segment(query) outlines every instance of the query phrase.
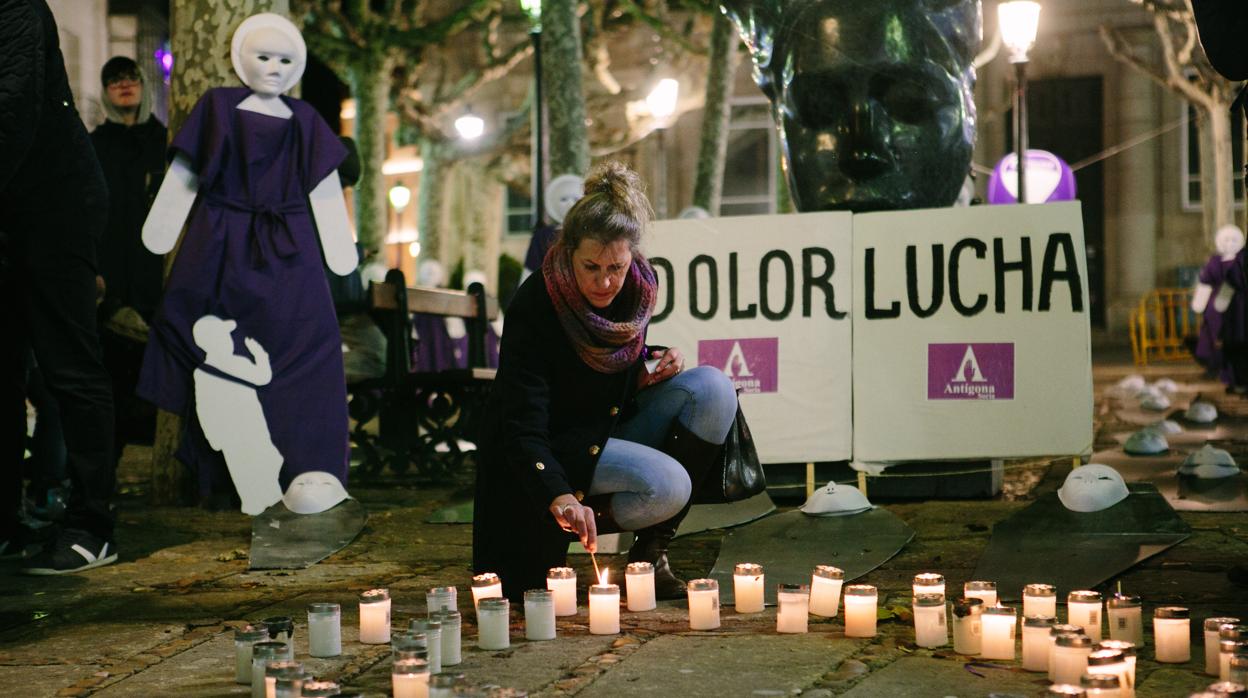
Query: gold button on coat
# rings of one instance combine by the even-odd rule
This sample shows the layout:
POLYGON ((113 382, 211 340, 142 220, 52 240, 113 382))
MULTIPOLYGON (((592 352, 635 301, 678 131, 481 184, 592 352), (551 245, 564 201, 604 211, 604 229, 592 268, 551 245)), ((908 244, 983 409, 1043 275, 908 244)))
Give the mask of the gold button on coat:
POLYGON ((598 455, 601 449, 598 445, 594 445, 590 447, 589 452, 592 457, 598 455))
POLYGON ((579 490, 574 493, 575 498, 579 502, 583 501, 585 496, 584 492, 579 490))
POLYGON ((609 414, 610 416, 614 416, 618 415, 620 411, 619 407, 614 406, 610 408, 609 414))
POLYGON ((535 465, 535 468, 540 471, 545 469, 545 465, 541 462, 537 462, 535 465))

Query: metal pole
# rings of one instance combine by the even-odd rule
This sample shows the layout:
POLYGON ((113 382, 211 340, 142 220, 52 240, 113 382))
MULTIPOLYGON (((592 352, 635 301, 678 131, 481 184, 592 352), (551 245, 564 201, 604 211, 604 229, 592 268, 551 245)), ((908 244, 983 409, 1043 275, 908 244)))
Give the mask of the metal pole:
POLYGON ((533 171, 531 181, 533 209, 532 214, 532 227, 535 231, 542 223, 544 216, 544 150, 544 120, 545 114, 542 84, 541 29, 537 28, 529 32, 534 49, 533 53, 535 82, 535 98, 533 108, 533 140, 532 149, 533 171))
POLYGON ((1026 85, 1026 62, 1019 62, 1014 64, 1016 81, 1014 119, 1014 137, 1017 156, 1017 190, 1019 203, 1026 203, 1026 155, 1028 148, 1028 139, 1026 85))
POLYGON ((657 170, 655 199, 657 204, 656 209, 656 217, 660 220, 667 219, 668 215, 667 199, 668 195, 667 186, 667 159, 665 139, 666 127, 657 129, 657 147, 658 151, 657 158, 658 165, 657 170))

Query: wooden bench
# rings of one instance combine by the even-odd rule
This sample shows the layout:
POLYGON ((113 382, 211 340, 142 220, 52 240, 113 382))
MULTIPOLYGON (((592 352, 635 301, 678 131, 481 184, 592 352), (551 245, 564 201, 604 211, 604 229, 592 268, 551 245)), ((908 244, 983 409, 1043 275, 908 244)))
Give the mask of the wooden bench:
POLYGON ((496 372, 486 366, 488 325, 499 313, 497 300, 487 295, 481 284, 473 283, 466 292, 429 288, 408 288, 402 271, 392 268, 382 283, 372 283, 367 294, 370 314, 387 339, 385 375, 351 386, 351 415, 357 422, 351 438, 364 457, 359 467, 364 474, 378 474, 386 466, 396 473, 405 473, 412 464, 420 476, 442 481, 461 473, 471 451, 462 450, 460 440, 473 441, 477 420, 496 372), (412 313, 463 318, 469 339, 467 367, 428 372, 414 372, 412 362, 412 313), (375 417, 379 419, 376 435, 364 428, 375 417))

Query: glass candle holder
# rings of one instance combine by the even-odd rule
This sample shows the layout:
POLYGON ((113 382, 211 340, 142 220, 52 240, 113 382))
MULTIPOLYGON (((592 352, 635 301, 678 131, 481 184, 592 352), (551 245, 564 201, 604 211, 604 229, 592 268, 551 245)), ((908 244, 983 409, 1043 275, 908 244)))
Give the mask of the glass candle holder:
POLYGON ((932 593, 919 594, 913 596, 912 603, 915 631, 915 641, 918 646, 928 648, 940 647, 948 643, 948 628, 944 593, 932 593))
POLYGON ((250 684, 252 680, 252 648, 255 643, 268 641, 269 637, 267 628, 261 623, 242 626, 235 630, 234 641, 236 665, 235 682, 239 684, 250 684))
POLYGON ((761 565, 750 563, 741 563, 734 566, 734 589, 735 609, 737 613, 756 613, 764 610, 764 571, 761 565))
POLYGON ((1142 604, 1140 596, 1116 594, 1106 601, 1110 639, 1130 642, 1141 647, 1144 641, 1142 615, 1142 604))
POLYGON ((1103 648, 1098 645, 1088 656, 1088 663, 1087 674, 1094 675, 1111 675, 1117 677, 1119 691, 1125 694, 1131 690, 1127 679, 1127 667, 1126 658, 1120 650, 1115 649, 1103 648))
POLYGON ((1094 645, 1093 641, 1085 635, 1068 633, 1057 636, 1056 640, 1052 666, 1055 681, 1061 683, 1076 683, 1087 670, 1087 659, 1094 645))
POLYGON ((1160 607, 1154 610, 1154 637, 1156 661, 1163 663, 1184 663, 1190 660, 1190 614, 1187 608, 1175 606, 1171 607, 1160 607))
POLYGON ((359 594, 359 641, 364 644, 385 644, 390 642, 391 608, 391 600, 387 589, 373 589, 359 594))
POLYGON ((285 654, 285 659, 293 661, 294 657, 294 626, 293 619, 288 616, 273 616, 275 617, 265 618, 262 622, 268 627, 270 639, 275 642, 282 642, 287 644, 287 650, 285 654))
POLYGON ((969 598, 979 598, 983 600, 985 608, 998 605, 998 595, 996 582, 980 580, 973 580, 965 583, 963 596, 969 598))
POLYGON ((285 643, 266 641, 254 643, 252 647, 251 680, 251 698, 266 698, 266 690, 265 675, 267 666, 271 662, 284 661, 285 651, 285 643))
POLYGON ((454 666, 461 663, 462 619, 461 614, 455 610, 446 610, 435 613, 433 619, 441 623, 441 665, 446 666, 454 666))
POLYGON ((392 659, 395 660, 406 657, 427 659, 428 653, 428 637, 422 633, 416 633, 405 631, 393 635, 391 640, 392 654, 392 659))
POLYGON ((796 585, 782 584, 777 586, 777 624, 776 629, 778 633, 806 633, 808 629, 808 621, 811 593, 811 588, 806 585, 796 585))
POLYGON ((921 573, 914 576, 912 582, 912 595, 916 597, 922 594, 938 594, 943 597, 945 595, 946 581, 943 575, 936 573, 921 573))
POLYGON ((1244 653, 1248 653, 1248 640, 1238 639, 1221 639, 1219 642, 1219 680, 1225 681, 1229 680, 1229 673, 1230 659, 1237 654, 1244 653))
POLYGON ((327 698, 339 695, 341 691, 340 685, 336 682, 325 680, 308 680, 303 683, 302 690, 302 698, 327 698))
POLYGON ((1047 672, 1048 668, 1050 649, 1050 633, 1057 620, 1054 616, 1028 616, 1023 619, 1022 628, 1022 668, 1027 671, 1040 672, 1047 672))
POLYGON ((284 683, 282 698, 298 698, 302 691, 302 683, 305 677, 302 663, 284 659, 268 662, 265 668, 265 694, 267 698, 278 698, 279 682, 284 683))
POLYGON ((1023 617, 1057 617, 1056 587, 1052 585, 1041 583, 1025 584, 1023 591, 1023 617))
POLYGON ((544 641, 556 639, 556 628, 554 598, 553 592, 548 589, 526 590, 523 597, 525 620, 525 638, 530 641, 544 641))
POLYGON ((1056 681, 1056 673, 1055 650, 1057 637, 1066 634, 1085 635, 1082 626, 1067 624, 1056 624, 1050 629, 1049 646, 1048 675, 1049 681, 1056 681))
POLYGON ((1205 619, 1203 623, 1205 670, 1206 674, 1213 676, 1220 676, 1220 649, 1219 645, 1220 639, 1219 633, 1223 626, 1233 627, 1241 621, 1237 618, 1227 617, 1214 617, 1205 619))
POLYGON ((718 581, 711 579, 695 579, 687 583, 687 598, 690 626, 691 630, 710 630, 720 627, 720 603, 718 581))
POLYGON ((978 598, 962 598, 952 603, 952 628, 954 651, 962 655, 978 655, 982 649, 982 622, 983 600, 978 598))
POLYGON ((501 581, 497 574, 488 572, 473 576, 472 581, 472 592, 475 607, 479 607, 481 600, 487 598, 501 598, 503 595, 502 590, 501 581))
POLYGON ((625 575, 628 611, 636 612, 653 610, 657 607, 654 580, 654 568, 650 562, 641 561, 627 564, 625 575))
POLYGON ((982 619, 983 634, 981 656, 988 659, 1014 660, 1015 656, 1015 639, 1017 620, 1017 612, 1015 608, 1003 606, 992 606, 984 609, 982 619))
POLYGON ((1102 606, 1102 597, 1099 592, 1088 590, 1078 590, 1069 592, 1067 599, 1068 613, 1068 624, 1083 626, 1085 634, 1095 642, 1102 640, 1101 618, 1102 606))
POLYGON ((430 674, 427 661, 420 659, 406 659, 394 662, 392 669, 392 692, 394 698, 427 698, 429 694, 429 680, 430 674))
POLYGON ((818 565, 813 569, 811 586, 810 613, 822 617, 837 617, 844 578, 844 572, 839 568, 828 565, 818 565))
POLYGON ((339 604, 333 603, 314 603, 307 606, 309 650, 309 654, 313 657, 334 657, 341 655, 341 608, 339 604))
POLYGON ((1234 654, 1229 661, 1229 682, 1241 684, 1248 684, 1248 655, 1244 654, 1234 654))
POLYGON ((1085 698, 1087 694, 1085 690, 1079 685, 1067 684, 1053 684, 1048 687, 1045 694, 1045 698, 1085 698))
POLYGON ((1206 691, 1201 694, 1202 698, 1206 694, 1219 698, 1242 698, 1248 695, 1248 688, 1245 684, 1228 681, 1222 681, 1214 683, 1207 687, 1206 691))
POLYGON ((427 615, 430 619, 435 612, 445 610, 457 610, 457 589, 455 586, 431 587, 426 593, 427 615))
POLYGON ((569 567, 556 567, 549 569, 547 576, 547 589, 553 592, 555 614, 560 617, 577 615, 576 571, 569 567))
POLYGON ((597 635, 611 635, 620 633, 620 587, 615 584, 594 584, 589 587, 589 597, 590 633, 597 635))
POLYGON ((478 624, 478 647, 483 650, 501 650, 509 647, 509 614, 510 608, 508 599, 497 597, 487 597, 480 600, 477 606, 478 624))
POLYGON ((1121 684, 1119 676, 1111 674, 1084 674, 1080 679, 1080 686, 1085 690, 1087 698, 1121 698, 1121 684))
POLYGON ((845 633, 847 637, 874 637, 876 633, 878 591, 875 586, 862 584, 844 586, 845 620, 845 633))
POLYGON ((1096 645, 1095 649, 1114 650, 1121 652, 1125 666, 1124 674, 1125 678, 1122 688, 1123 694, 1129 698, 1134 695, 1136 662, 1138 649, 1134 644, 1126 641, 1116 640, 1104 640, 1096 645))
POLYGON ((429 698, 454 698, 458 695, 457 690, 467 686, 466 676, 462 673, 448 672, 441 672, 431 674, 429 698))
POLYGON ((424 634, 426 638, 426 645, 428 652, 427 658, 431 675, 441 671, 442 662, 441 621, 431 619, 427 620, 417 619, 410 620, 408 631, 414 634, 424 634))

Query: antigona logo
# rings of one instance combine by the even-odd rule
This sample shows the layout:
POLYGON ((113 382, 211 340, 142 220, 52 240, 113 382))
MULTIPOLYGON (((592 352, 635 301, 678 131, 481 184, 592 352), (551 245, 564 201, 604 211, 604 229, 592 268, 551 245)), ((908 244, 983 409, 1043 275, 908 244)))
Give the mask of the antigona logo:
POLYGON ((698 341, 698 365, 710 365, 722 370, 742 393, 769 393, 778 391, 778 352, 779 338, 754 338, 703 340, 698 341))
POLYGON ((1011 400, 1014 396, 1014 343, 952 343, 952 344, 928 344, 928 400, 1011 400))

